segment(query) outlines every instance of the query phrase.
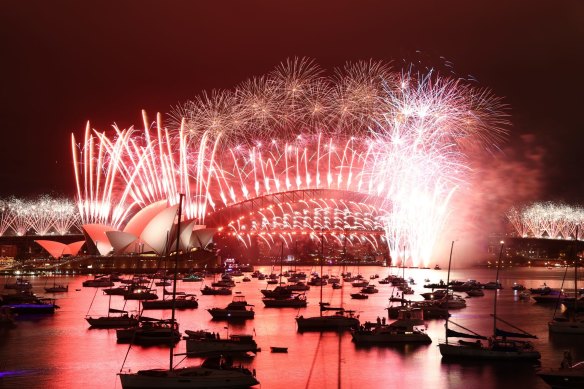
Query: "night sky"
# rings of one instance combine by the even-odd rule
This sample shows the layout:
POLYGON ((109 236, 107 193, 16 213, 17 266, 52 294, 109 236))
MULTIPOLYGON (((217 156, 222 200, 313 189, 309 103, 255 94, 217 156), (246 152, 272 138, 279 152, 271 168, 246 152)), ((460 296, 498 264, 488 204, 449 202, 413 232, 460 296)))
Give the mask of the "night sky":
MULTIPOLYGON (((122 128, 141 124, 141 109, 147 110, 151 119, 205 90, 231 88, 250 77, 264 74, 289 57, 311 57, 327 71, 351 61, 363 59, 391 60, 397 68, 412 61, 446 72, 445 61, 450 61, 457 76, 479 80, 477 85, 489 87, 509 105, 512 124, 510 137, 500 148, 538 182, 532 200, 562 200, 581 203, 584 190, 580 158, 584 141, 583 98, 584 82, 584 1, 429 1, 364 1, 317 0, 307 1, 122 1, 106 2, 76 1, 15 1, 0 1, 0 31, 1 53, 0 126, 2 136, 0 158, 0 197, 33 195, 44 193, 73 196, 74 186, 70 147, 71 132, 80 138, 88 119, 93 128, 108 129, 114 122, 122 128)), ((512 186, 525 176, 510 168, 506 182, 512 186)))

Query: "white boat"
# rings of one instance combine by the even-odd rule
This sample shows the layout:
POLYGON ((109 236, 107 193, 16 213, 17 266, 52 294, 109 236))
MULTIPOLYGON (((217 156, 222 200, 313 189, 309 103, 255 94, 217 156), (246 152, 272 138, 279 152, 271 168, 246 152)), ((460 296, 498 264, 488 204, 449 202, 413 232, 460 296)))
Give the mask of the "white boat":
MULTIPOLYGON (((169 348, 169 369, 154 369, 140 370, 134 373, 130 372, 122 372, 118 374, 120 378, 123 389, 138 388, 171 388, 181 389, 224 388, 228 389, 245 388, 260 384, 253 373, 242 367, 234 367, 230 359, 211 358, 199 366, 179 368, 174 368, 174 356, 173 347, 169 348)), ((176 284, 178 263, 180 230, 181 223, 177 223, 176 253, 174 271, 173 296, 176 296, 176 284)), ((178 216, 177 220, 181 221, 181 214, 183 195, 179 196, 178 216)), ((175 320, 175 309, 173 309, 170 322, 173 326, 177 324, 175 320)))
POLYGON ((366 344, 371 345, 376 344, 399 343, 431 343, 431 339, 424 331, 422 327, 426 324, 423 319, 423 311, 419 308, 408 308, 404 307, 398 314, 398 320, 386 325, 376 325, 366 329, 363 325, 359 329, 352 332, 353 343, 362 344, 366 344))
MULTIPOLYGON (((492 360, 536 360, 541 358, 540 353, 536 350, 531 342, 524 340, 518 340, 524 338, 536 338, 536 337, 508 323, 497 317, 497 292, 494 292, 493 335, 488 338, 458 324, 454 323, 447 319, 446 322, 446 342, 438 344, 441 355, 445 358, 492 360), (510 332, 497 328, 497 320, 498 320, 521 332, 510 332), (452 330, 448 325, 454 325, 466 331, 462 332, 452 330), (463 338, 455 342, 450 341, 449 338, 463 338), (474 339, 473 341, 462 340, 467 338, 474 339)), ((498 278, 501 261, 501 257, 503 250, 503 242, 501 245, 497 269, 496 282, 498 282, 498 278)), ((450 264, 454 242, 452 242, 449 265, 449 271, 448 278, 450 275, 450 264)))

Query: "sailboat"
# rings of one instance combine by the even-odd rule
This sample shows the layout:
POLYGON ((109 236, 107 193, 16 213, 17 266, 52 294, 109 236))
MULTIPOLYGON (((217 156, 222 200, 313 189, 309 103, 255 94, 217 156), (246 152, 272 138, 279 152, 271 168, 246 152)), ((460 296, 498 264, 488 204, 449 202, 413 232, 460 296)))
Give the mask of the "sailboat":
MULTIPOLYGON (((305 294, 292 293, 292 290, 285 287, 279 286, 278 288, 284 288, 286 292, 275 292, 276 288, 273 294, 267 294, 273 297, 264 297, 262 301, 266 307, 280 308, 284 308, 289 307, 296 308, 307 307, 307 300, 305 294)), ((282 283, 283 263, 283 241, 282 243, 280 261, 280 268, 279 285, 283 284, 282 283)), ((266 296, 266 289, 261 292, 266 296)))
MULTIPOLYGON (((206 360, 199 366, 186 367, 177 369, 174 365, 174 351, 171 343, 169 355, 169 369, 154 369, 140 370, 134 373, 117 373, 120 377, 122 388, 126 389, 135 388, 183 388, 187 389, 218 388, 245 388, 259 384, 258 380, 254 376, 248 369, 241 367, 234 367, 228 358, 222 362, 220 358, 211 358, 206 360)), ((180 193, 178 212, 177 235, 175 258, 173 290, 173 300, 176 295, 176 290, 178 267, 178 259, 182 200, 184 195, 180 193)), ((172 311, 171 322, 175 323, 175 307, 172 311)))
MULTIPOLYGON (((568 298, 564 299, 563 303, 568 306, 567 317, 554 317, 548 324, 549 333, 570 334, 584 335, 584 317, 578 315, 578 309, 579 303, 584 304, 584 298, 580 298, 578 294, 578 289, 577 284, 578 276, 577 272, 578 260, 575 256, 574 263, 574 296, 573 300, 568 298)), ((578 237, 578 230, 576 230, 576 241, 578 237)))
MULTIPOLYGON (((320 314, 319 316, 308 317, 300 316, 296 317, 296 321, 298 326, 298 331, 306 331, 341 330, 356 329, 360 327, 360 322, 352 310, 346 310, 341 307, 331 307, 322 302, 323 294, 323 286, 321 282, 320 289, 320 300, 319 304, 320 314), (323 315, 323 311, 333 311, 336 313, 329 315, 323 315)), ((321 233, 321 247, 320 270, 321 277, 323 273, 324 251, 324 239, 321 233)))
MULTIPOLYGON (((86 314, 86 320, 92 328, 110 328, 133 327, 138 325, 138 318, 133 316, 129 316, 127 311, 118 309, 111 308, 111 295, 109 295, 108 307, 108 311, 107 316, 94 317, 86 314)), ((91 304, 89 309, 91 311, 91 304)), ((96 289, 96 295, 98 290, 96 289)), ((95 294, 94 297, 95 300, 95 294)))
POLYGON ((60 293, 67 292, 68 290, 68 285, 58 284, 56 284, 56 270, 54 270, 53 275, 53 286, 51 287, 44 287, 45 292, 48 293, 60 293))
MULTIPOLYGON (((535 338, 537 337, 530 334, 497 317, 497 291, 495 291, 493 317, 493 335, 488 338, 458 324, 454 323, 447 319, 445 324, 446 330, 446 342, 439 344, 439 349, 443 357, 448 358, 483 359, 502 360, 535 360, 540 359, 540 354, 529 341, 516 339, 535 338), (497 327, 497 321, 500 321, 521 332, 511 332, 502 330, 497 327), (460 340, 456 343, 448 342, 451 337, 460 338, 475 339, 475 341, 460 340), (466 331, 464 332, 456 331, 449 328, 449 324, 453 324, 466 331), (486 343, 482 342, 484 340, 488 341, 486 343)), ((496 278, 497 283, 501 262, 501 258, 505 242, 501 242, 496 278)), ((450 253, 447 287, 448 289, 452 256, 454 242, 453 240, 450 253)))

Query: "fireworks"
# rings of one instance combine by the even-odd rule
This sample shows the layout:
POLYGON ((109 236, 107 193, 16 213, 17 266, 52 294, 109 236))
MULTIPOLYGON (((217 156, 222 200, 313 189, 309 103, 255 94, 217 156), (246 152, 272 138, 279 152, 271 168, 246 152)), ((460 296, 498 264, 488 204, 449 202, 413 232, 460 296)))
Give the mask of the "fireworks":
POLYGON ((306 229, 316 238, 322 229, 332 229, 341 236, 346 229, 384 230, 393 259, 413 265, 427 264, 436 241, 448 215, 451 198, 465 185, 471 168, 469 154, 478 148, 492 148, 505 133, 506 120, 500 102, 487 91, 430 73, 424 75, 394 72, 387 64, 372 61, 349 64, 329 78, 312 60, 289 60, 269 74, 245 81, 235 90, 206 93, 173 109, 170 129, 163 126, 160 114, 152 127, 143 115, 144 130, 115 128, 114 136, 87 128, 82 144, 72 143, 78 194, 78 208, 84 223, 103 223, 118 228, 138 209, 158 200, 178 201, 178 193, 186 193, 185 213, 201 224, 218 212, 244 202, 283 192, 322 190, 358 193, 383 201, 363 219, 363 208, 368 202, 343 202, 343 195, 326 200, 312 199, 305 204, 280 202, 277 211, 254 210, 251 215, 241 215, 220 226, 244 242, 253 234, 269 233, 290 242, 291 233, 306 229))
POLYGON ((558 203, 547 202, 543 203, 536 203, 526 206, 521 209, 512 208, 506 215, 520 237, 525 237, 560 239, 577 239, 582 236, 584 224, 584 209, 578 206, 570 206, 558 203))
POLYGON ((31 230, 38 235, 47 235, 53 232, 64 235, 75 229, 80 230, 80 218, 73 202, 65 199, 56 199, 45 195, 33 200, 24 200, 13 198, 5 200, 0 199, 0 236, 6 235, 11 232, 19 236, 24 235, 31 230))

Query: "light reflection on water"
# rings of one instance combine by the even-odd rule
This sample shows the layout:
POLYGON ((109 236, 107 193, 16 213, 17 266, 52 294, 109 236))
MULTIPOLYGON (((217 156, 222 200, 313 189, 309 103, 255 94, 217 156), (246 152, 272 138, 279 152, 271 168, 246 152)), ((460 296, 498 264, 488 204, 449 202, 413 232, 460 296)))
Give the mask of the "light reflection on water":
MULTIPOLYGON (((259 290, 267 286, 264 281, 253 280, 247 283, 239 282, 234 290, 241 292, 256 311, 256 319, 228 325, 221 321, 211 321, 206 308, 226 306, 233 296, 199 296, 199 309, 176 311, 181 329, 205 329, 218 332, 223 336, 239 332, 254 333, 258 344, 264 350, 249 362, 249 368, 255 368, 262 388, 361 388, 365 387, 488 388, 518 387, 543 388, 548 387, 534 375, 535 367, 527 364, 442 361, 437 344, 444 339, 444 320, 429 320, 427 330, 433 341, 430 345, 403 345, 379 347, 357 347, 352 343, 350 333, 297 332, 294 318, 298 313, 305 316, 318 315, 319 287, 314 287, 308 292, 309 306, 300 310, 264 308, 259 290), (287 354, 271 354, 270 346, 288 346, 287 354)), ((115 329, 90 329, 84 318, 86 314, 103 315, 107 312, 108 298, 99 290, 90 311, 89 307, 95 293, 95 288, 82 288, 81 283, 87 276, 61 277, 57 282, 69 283, 69 293, 56 294, 60 308, 53 316, 19 319, 17 328, 0 332, 0 388, 121 388, 116 373, 120 371, 129 346, 116 343, 115 329)), ((542 355, 541 366, 557 367, 564 349, 571 349, 575 360, 584 359, 584 337, 575 341, 571 337, 548 337, 547 324, 555 308, 519 300, 511 288, 515 281, 529 287, 539 287, 545 282, 552 287, 559 287, 565 272, 561 269, 518 269, 502 270, 500 278, 505 288, 499 292, 498 312, 501 317, 519 327, 538 336, 534 343, 542 355)), ((340 291, 325 285, 323 300, 358 311, 361 321, 375 321, 377 316, 385 316, 392 285, 378 285, 380 292, 370 296, 368 300, 352 300, 349 295, 357 289, 346 284, 340 291)), ((485 291, 485 297, 467 298, 467 308, 452 312, 454 321, 483 334, 490 335, 493 325, 491 316, 494 291, 485 291)), ((168 364, 168 348, 133 346, 128 355, 124 368, 134 370, 156 367, 166 368, 168 364)), ((446 270, 406 269, 406 276, 416 280, 414 299, 420 299, 426 277, 433 282, 446 279, 446 270)), ((482 282, 494 281, 494 269, 453 270, 451 279, 475 279, 482 282)), ((361 273, 367 277, 375 273, 383 277, 390 271, 386 268, 360 267, 361 273)), ((202 283, 180 283, 177 289, 197 293, 202 283)), ((36 277, 31 280, 40 295, 47 278, 36 277)), ((171 311, 148 311, 147 316, 170 318, 171 311)), ((112 307, 121 309, 124 303, 122 296, 112 296, 112 307)), ((138 302, 128 301, 125 310, 137 310, 138 302)), ((175 347, 175 353, 185 352, 184 340, 175 347)), ((325 273, 340 274, 340 268, 329 268, 325 273)), ((566 280, 565 289, 573 288, 573 281, 566 280)), ((189 358, 186 363, 199 363, 197 359, 189 358)), ((271 268, 259 269, 268 274, 271 268)))

